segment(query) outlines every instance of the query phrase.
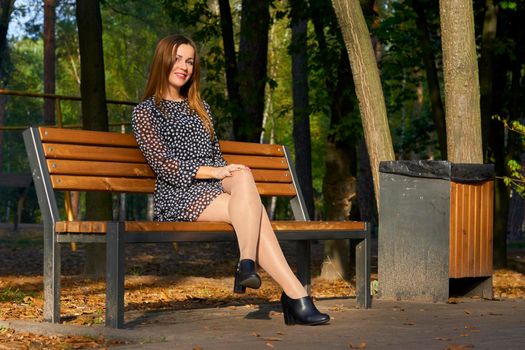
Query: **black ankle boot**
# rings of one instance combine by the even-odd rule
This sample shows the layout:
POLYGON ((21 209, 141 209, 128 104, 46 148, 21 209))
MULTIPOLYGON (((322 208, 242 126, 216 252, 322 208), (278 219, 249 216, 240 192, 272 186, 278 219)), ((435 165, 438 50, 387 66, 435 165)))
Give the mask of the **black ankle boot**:
POLYGON ((292 325, 296 324, 305 325, 318 325, 326 323, 330 320, 329 315, 319 312, 313 303, 312 299, 308 296, 297 299, 291 299, 283 292, 281 297, 281 301, 284 317, 285 325, 292 325))
POLYGON ((244 293, 247 287, 255 289, 259 288, 261 284, 261 280, 255 269, 255 262, 250 259, 244 259, 239 262, 235 275, 234 288, 234 293, 244 293))

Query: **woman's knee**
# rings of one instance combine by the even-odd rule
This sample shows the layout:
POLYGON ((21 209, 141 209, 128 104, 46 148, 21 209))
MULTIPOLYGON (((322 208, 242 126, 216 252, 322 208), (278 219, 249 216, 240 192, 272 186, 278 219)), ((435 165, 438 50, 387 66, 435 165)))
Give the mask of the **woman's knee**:
POLYGON ((227 178, 228 182, 230 186, 229 186, 232 190, 236 188, 241 188, 245 189, 250 187, 255 188, 255 181, 253 177, 252 172, 249 170, 240 170, 232 172, 232 177, 227 178))

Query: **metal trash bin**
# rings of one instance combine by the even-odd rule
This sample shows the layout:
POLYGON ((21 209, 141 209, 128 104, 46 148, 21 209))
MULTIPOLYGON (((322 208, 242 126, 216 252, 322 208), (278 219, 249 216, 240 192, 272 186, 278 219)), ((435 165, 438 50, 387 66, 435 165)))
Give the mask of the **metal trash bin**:
POLYGON ((478 296, 492 299, 492 285, 494 166, 485 164, 456 164, 445 161, 427 161, 389 161, 380 163, 380 192, 378 246, 378 298, 386 299, 446 302, 450 296, 478 296))

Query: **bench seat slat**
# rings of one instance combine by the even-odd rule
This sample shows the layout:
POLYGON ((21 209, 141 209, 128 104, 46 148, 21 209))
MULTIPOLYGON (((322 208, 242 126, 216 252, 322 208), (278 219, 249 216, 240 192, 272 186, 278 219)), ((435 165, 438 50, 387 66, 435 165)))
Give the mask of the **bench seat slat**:
MULTIPOLYGON (((126 221, 125 224, 126 231, 131 232, 195 232, 196 235, 199 232, 233 232, 232 225, 222 222, 163 222, 141 221, 126 221)), ((364 222, 348 221, 307 221, 303 222, 295 221, 272 221, 272 227, 277 232, 283 232, 308 231, 312 232, 343 231, 363 231, 367 228, 364 222)), ((106 233, 106 221, 60 221, 55 224, 55 229, 57 233, 106 233)))
MULTIPOLYGON (((155 178, 137 178, 115 177, 81 176, 77 175, 50 175, 52 185, 55 190, 72 191, 106 191, 136 193, 153 193, 155 185, 155 178)), ((292 183, 257 182, 256 184, 260 194, 264 196, 295 196, 296 193, 292 183)))

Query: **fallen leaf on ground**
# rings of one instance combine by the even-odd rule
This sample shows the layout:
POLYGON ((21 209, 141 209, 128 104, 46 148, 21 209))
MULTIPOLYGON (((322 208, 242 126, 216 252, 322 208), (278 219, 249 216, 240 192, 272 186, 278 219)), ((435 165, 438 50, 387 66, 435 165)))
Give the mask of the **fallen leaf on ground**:
POLYGON ((450 341, 451 339, 452 338, 444 337, 438 337, 434 338, 434 339, 442 341, 450 341))
POLYGON ((474 349, 474 345, 472 344, 449 344, 442 350, 467 350, 474 349))
POLYGON ((267 341, 281 341, 282 339, 283 338, 275 337, 264 337, 263 339, 267 341))
POLYGON ((365 342, 361 342, 361 343, 354 345, 353 343, 349 343, 349 347, 352 349, 366 349, 367 345, 365 342))

